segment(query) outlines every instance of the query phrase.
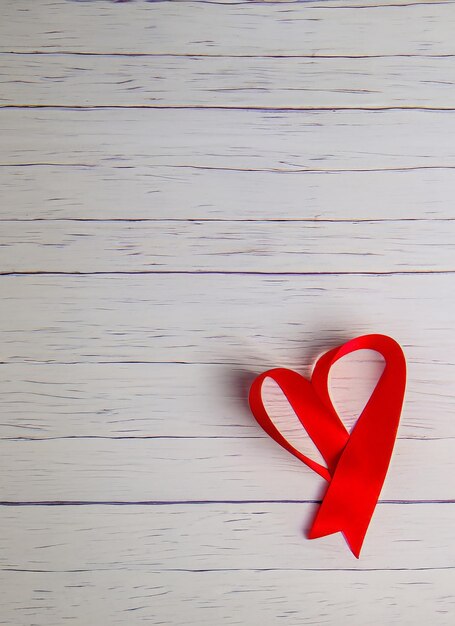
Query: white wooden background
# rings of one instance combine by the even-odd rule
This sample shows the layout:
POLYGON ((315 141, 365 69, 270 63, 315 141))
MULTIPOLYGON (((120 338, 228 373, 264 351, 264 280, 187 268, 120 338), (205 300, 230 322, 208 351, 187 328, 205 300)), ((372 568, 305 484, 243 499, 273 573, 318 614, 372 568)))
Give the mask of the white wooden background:
MULTIPOLYGON (((453 624, 455 575, 454 257, 455 233, 455 3, 450 1, 330 0, 315 2, 66 2, 62 0, 0 0, 0 408, 0 624, 27 626, 147 624, 173 626, 333 624, 359 626, 453 624), (252 376, 270 366, 292 366, 307 374, 317 353, 364 332, 385 332, 402 342, 409 362, 408 392, 393 462, 359 561, 353 558, 340 535, 310 542, 302 536, 321 494, 322 481, 281 449, 256 427, 245 402, 252 376)), ((368 352, 335 369, 332 388, 341 414, 351 425, 381 366, 368 352)), ((283 403, 271 387, 276 412, 283 403)))

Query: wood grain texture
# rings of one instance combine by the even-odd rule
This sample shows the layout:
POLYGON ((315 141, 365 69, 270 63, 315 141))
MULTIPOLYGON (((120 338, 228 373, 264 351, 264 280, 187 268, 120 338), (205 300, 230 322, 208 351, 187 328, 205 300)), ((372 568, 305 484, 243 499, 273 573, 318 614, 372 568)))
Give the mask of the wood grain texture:
POLYGON ((126 3, 98 4, 79 2, 60 3, 54 11, 47 0, 38 0, 31 4, 25 0, 6 0, 3 4, 3 17, 0 35, 0 51, 31 52, 124 53, 128 54, 247 55, 337 56, 408 55, 455 55, 455 42, 452 36, 455 26, 455 15, 452 2, 429 2, 425 4, 397 1, 393 7, 381 2, 369 7, 354 0, 347 0, 338 8, 325 8, 322 2, 312 7, 303 3, 246 3, 226 5, 207 2, 126 3))
MULTIPOLYGON (((2 415, 0 438, 21 438, 48 439, 66 437, 171 438, 267 438, 253 419, 246 402, 248 387, 255 373, 242 366, 219 365, 119 363, 105 364, 53 364, 19 363, 0 366, 0 411, 2 415), (200 393, 200 385, 204 385, 204 393, 200 393)), ((428 439, 455 438, 455 425, 452 414, 453 398, 453 364, 421 362, 413 360, 410 364, 411 375, 407 384, 406 400, 399 430, 399 438, 428 439)), ((339 413, 349 428, 362 409, 379 374, 380 365, 360 353, 335 366, 330 387, 339 413)), ((272 383, 264 386, 266 400, 275 417, 281 416, 281 428, 301 446, 307 444, 304 431, 295 424, 295 418, 287 403, 272 383)), ((311 372, 308 368, 299 368, 306 376, 311 372)))
MULTIPOLYGON (((447 0, 336 0, 304 2, 248 2, 225 0, 186 2, 93 2, 4 0, 0 25, 0 544, 1 625, 27 626, 164 624, 168 626, 346 624, 357 626, 452 626, 454 610, 454 279, 454 45, 455 3, 447 0), (359 562, 353 559, 340 535, 309 542, 303 537, 325 485, 258 430, 245 402, 252 376, 271 366, 293 366, 307 376, 319 353, 365 332, 386 332, 402 343, 409 365, 408 389, 394 459, 359 562)), ((338 412, 350 429, 367 399, 383 365, 368 352, 360 352, 334 367, 331 386, 338 412)), ((268 382, 264 399, 282 428, 309 455, 315 454, 282 395, 268 382)))
POLYGON ((48 272, 85 273, 108 272, 196 272, 327 273, 343 273, 347 272, 378 273, 425 271, 455 271, 455 221, 413 222, 397 222, 394 226, 394 238, 390 237, 390 224, 382 222, 357 223, 279 222, 192 222, 188 224, 173 221, 131 222, 4 222, 0 237, 0 267, 2 272, 48 272))
POLYGON ((309 172, 305 171, 245 171, 222 168, 140 166, 128 167, 103 165, 81 166, 48 165, 8 166, 0 168, 3 183, 0 187, 0 219, 193 219, 243 220, 252 219, 289 219, 323 220, 454 219, 455 176, 453 168, 444 166, 386 169, 382 171, 309 172))
POLYGON ((341 535, 327 537, 320 541, 305 541, 303 532, 315 511, 316 504, 263 502, 259 503, 244 503, 166 504, 154 507, 142 505, 36 506, 32 507, 14 506, 3 507, 0 525, 1 576, 5 579, 5 571, 30 569, 40 572, 98 571, 108 577, 116 571, 170 573, 177 570, 188 571, 271 570, 292 572, 346 570, 364 572, 371 570, 393 571, 414 569, 441 570, 452 568, 455 555, 451 532, 455 519, 455 507, 445 504, 380 504, 375 513, 365 543, 361 560, 354 560, 346 550, 341 535))
MULTIPOLYGON (((182 439, 124 440, 110 439, 18 441, 4 439, 0 443, 0 461, 3 500, 15 502, 54 501, 90 501, 136 502, 202 501, 285 500, 310 501, 319 500, 326 483, 269 439, 182 439)), ((453 502, 455 466, 455 440, 427 440, 408 439, 396 444, 390 469, 380 499, 397 501, 408 500, 453 502)))
POLYGON ((163 275, 51 276, 2 276, 0 282, 3 300, 0 312, 0 362, 174 362, 234 364, 261 369, 280 365, 299 368, 309 366, 318 354, 358 334, 381 331, 395 337, 404 347, 409 363, 422 362, 436 366, 453 363, 453 334, 446 332, 452 325, 455 285, 451 275, 441 274, 376 275, 355 277, 355 289, 351 275, 312 275, 288 276, 180 274, 163 275))
POLYGON ((4 621, 20 626, 27 626, 31 623, 45 623, 50 626, 60 626, 62 622, 71 620, 80 626, 93 621, 102 626, 130 624, 154 623, 178 626, 211 626, 214 622, 238 626, 257 618, 265 626, 273 626, 282 621, 293 626, 304 624, 329 624, 332 616, 356 626, 364 626, 366 618, 369 624, 390 622, 408 626, 430 621, 439 625, 450 624, 452 608, 452 579, 446 571, 353 572, 349 571, 319 572, 242 571, 160 572, 128 569, 106 573, 91 569, 81 572, 7 572, 3 588, 10 599, 2 614, 4 621), (17 594, 18 585, 21 589, 20 600, 17 594))
POLYGON ((45 59, 35 54, 5 54, 0 54, 0 80, 4 90, 0 95, 0 105, 21 105, 82 107, 99 106, 187 107, 282 108, 402 108, 429 107, 447 109, 455 106, 455 68, 452 56, 442 58, 419 56, 394 57, 320 58, 209 57, 203 56, 94 56, 52 55, 45 59))
POLYGON ((243 170, 328 171, 423 167, 455 167, 452 136, 455 131, 455 111, 292 111, 288 112, 231 110, 227 111, 195 109, 183 110, 163 109, 152 111, 139 109, 89 110, 28 110, 5 109, 0 118, 0 131, 2 138, 2 165, 48 164, 79 165, 114 164, 118 166, 161 165, 202 168, 230 168, 243 170))

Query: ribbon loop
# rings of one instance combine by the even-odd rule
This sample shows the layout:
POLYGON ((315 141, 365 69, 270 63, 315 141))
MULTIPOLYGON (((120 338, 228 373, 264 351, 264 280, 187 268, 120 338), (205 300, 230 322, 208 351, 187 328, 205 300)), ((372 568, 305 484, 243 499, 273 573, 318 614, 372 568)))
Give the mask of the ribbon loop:
POLYGON ((292 370, 278 368, 267 371, 256 378, 251 387, 249 397, 250 409, 261 427, 278 443, 326 480, 329 484, 308 536, 315 538, 342 531, 354 555, 358 558, 366 533, 384 482, 393 449, 403 402, 406 382, 406 363, 401 347, 391 338, 384 335, 372 334, 356 338, 322 355, 314 367, 311 382, 292 370), (350 436, 336 412, 329 394, 328 379, 331 366, 343 356, 361 349, 369 349, 379 352, 385 359, 385 367, 350 436), (327 463, 325 467, 302 454, 278 430, 269 416, 262 401, 262 384, 268 376, 278 384, 294 410, 298 418, 327 463))

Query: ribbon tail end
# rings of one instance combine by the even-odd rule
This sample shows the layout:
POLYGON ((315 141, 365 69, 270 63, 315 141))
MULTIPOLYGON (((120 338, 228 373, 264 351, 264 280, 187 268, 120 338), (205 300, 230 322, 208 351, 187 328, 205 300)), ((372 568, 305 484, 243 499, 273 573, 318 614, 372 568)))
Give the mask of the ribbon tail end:
POLYGON ((317 519, 316 519, 313 525, 307 535, 308 539, 315 539, 331 535, 341 531, 353 555, 358 559, 360 558, 360 554, 364 539, 364 534, 339 527, 338 525, 332 525, 328 523, 323 523, 317 519))
POLYGON ((354 534, 350 534, 343 530, 342 533, 352 553, 356 559, 360 559, 360 554, 364 539, 364 535, 354 534))

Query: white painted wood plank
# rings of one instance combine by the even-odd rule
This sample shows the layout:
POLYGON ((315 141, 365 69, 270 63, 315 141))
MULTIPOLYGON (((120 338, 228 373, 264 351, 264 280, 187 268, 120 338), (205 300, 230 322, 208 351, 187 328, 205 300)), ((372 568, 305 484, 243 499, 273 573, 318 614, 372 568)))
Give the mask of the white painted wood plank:
POLYGON ((0 272, 66 272, 70 273, 113 272, 145 272, 194 271, 286 273, 325 272, 361 272, 384 273, 400 271, 455 271, 455 221, 377 222, 346 223, 299 222, 177 222, 173 220, 148 222, 3 222, 0 234, 0 272))
POLYGON ((304 170, 330 171, 337 170, 361 170, 412 167, 455 166, 452 136, 455 131, 455 112, 419 111, 308 111, 274 112, 234 110, 115 109, 107 111, 101 110, 4 109, 0 116, 0 133, 2 137, 2 163, 7 165, 52 163, 94 165, 99 163, 122 166, 163 165, 209 168, 304 170))
POLYGON ((310 541, 305 536, 303 529, 312 521, 317 505, 297 503, 225 504, 197 505, 71 506, 46 506, 2 507, 0 519, 0 554, 1 570, 36 570, 44 572, 95 571, 112 572, 122 570, 147 572, 181 570, 300 570, 364 570, 432 569, 453 567, 455 552, 453 533, 455 521, 455 504, 379 504, 372 519, 359 561, 351 554, 341 534, 310 541))
POLYGON ((0 105, 117 106, 166 106, 323 108, 440 107, 444 109, 455 107, 455 66, 452 57, 429 57, 287 58, 177 57, 94 56, 70 55, 2 54, 0 58, 0 105))
POLYGON ((50 5, 47 0, 36 0, 32 3, 22 0, 6 0, 2 6, 3 17, 0 35, 0 51, 34 52, 58 52, 67 51, 105 53, 244 55, 397 55, 443 55, 455 53, 455 42, 452 36, 455 26, 455 14, 452 3, 395 3, 399 6, 374 6, 359 10, 357 2, 346 2, 344 8, 307 7, 304 3, 279 4, 246 3, 239 6, 188 2, 152 3, 136 2, 123 6, 117 3, 68 3, 61 0, 50 5))
MULTIPOLYGON (((247 392, 255 373, 238 366, 159 364, 78 364, 66 365, 8 364, 0 367, 0 437, 48 438, 61 437, 267 437, 254 421, 247 405, 247 392)), ((399 430, 400 438, 442 438, 455 437, 455 422, 453 418, 453 364, 442 364, 411 362, 409 368, 406 398, 399 430)), ((360 353, 347 358, 334 368, 331 384, 338 412, 349 427, 368 398, 377 376, 377 367, 374 361, 360 353)), ((297 426, 286 402, 274 386, 265 384, 266 397, 275 416, 282 415, 282 425, 295 441, 300 437, 300 445, 306 445, 304 430, 297 426)), ((310 375, 310 367, 302 372, 310 375)))
MULTIPOLYGON (((0 440, 0 466, 2 478, 2 501, 57 501, 174 501, 315 500, 319 499, 326 482, 270 439, 127 439, 73 439, 28 441, 0 440)), ((455 485, 455 439, 427 440, 406 439, 396 442, 393 459, 381 496, 382 500, 453 500, 455 485)))
POLYGON ((455 176, 452 168, 441 168, 375 171, 320 172, 246 171, 151 166, 115 167, 105 164, 91 167, 39 166, 0 168, 0 219, 74 218, 79 219, 205 219, 383 219, 454 218, 455 176))
POLYGON ((3 276, 0 280, 2 303, 0 310, 0 362, 40 361, 51 362, 170 362, 235 363, 261 371, 272 366, 308 367, 320 352, 360 334, 379 331, 393 336, 403 345, 410 363, 453 364, 454 349, 452 332, 455 297, 453 276, 445 274, 370 276, 303 276, 193 275, 164 275, 50 276, 3 276))
POLYGON ((108 572, 91 571, 60 573, 9 572, 0 574, 5 597, 2 612, 4 623, 16 626, 59 626, 67 620, 79 626, 94 623, 100 626, 144 624, 182 626, 212 626, 216 623, 231 626, 250 624, 252 618, 264 626, 275 626, 282 621, 290 626, 339 623, 355 626, 373 626, 386 623, 404 626, 425 626, 430 623, 440 626, 450 626, 453 612, 453 570, 380 572, 259 572, 255 571, 161 572, 128 571, 108 572))

